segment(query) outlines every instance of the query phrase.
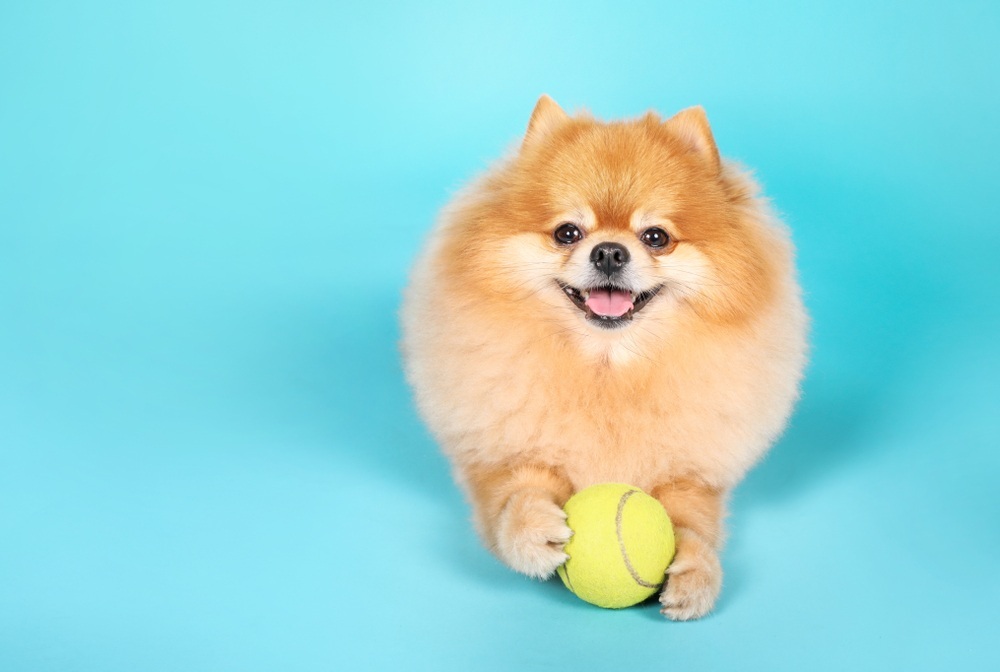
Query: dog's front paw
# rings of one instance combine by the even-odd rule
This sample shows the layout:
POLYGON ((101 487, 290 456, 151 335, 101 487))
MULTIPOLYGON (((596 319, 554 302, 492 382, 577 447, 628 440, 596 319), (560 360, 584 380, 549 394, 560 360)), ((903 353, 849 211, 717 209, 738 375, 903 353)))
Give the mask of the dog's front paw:
POLYGON ((720 592, 722 581, 722 569, 716 552, 700 536, 681 528, 678 532, 677 547, 677 555, 668 570, 666 584, 660 596, 661 613, 673 620, 688 620, 700 618, 711 611, 720 592))
POLYGON ((501 513, 497 530, 497 551, 501 559, 513 569, 532 577, 542 579, 550 577, 568 558, 563 549, 565 543, 570 539, 572 532, 566 524, 566 513, 556 504, 539 493, 530 491, 517 493, 510 498, 501 513))

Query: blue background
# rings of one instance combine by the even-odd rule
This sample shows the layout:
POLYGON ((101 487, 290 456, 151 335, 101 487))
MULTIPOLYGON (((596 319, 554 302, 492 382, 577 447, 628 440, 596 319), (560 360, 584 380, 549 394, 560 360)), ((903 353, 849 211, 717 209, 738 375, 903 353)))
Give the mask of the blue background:
POLYGON ((424 3, 200 2, 5 2, 0 10, 0 670, 660 669, 997 669, 1000 546, 1000 236, 998 200, 1000 5, 993 3, 756 2, 752 3, 424 3), (615 613, 589 607, 554 583, 533 583, 506 570, 478 544, 444 462, 414 413, 400 370, 396 313, 409 265, 436 212, 458 185, 515 142, 541 92, 606 118, 704 104, 723 152, 753 166, 793 229, 814 329, 814 353, 801 405, 786 436, 734 495, 724 594, 714 615, 695 623, 666 623, 653 604, 615 613))

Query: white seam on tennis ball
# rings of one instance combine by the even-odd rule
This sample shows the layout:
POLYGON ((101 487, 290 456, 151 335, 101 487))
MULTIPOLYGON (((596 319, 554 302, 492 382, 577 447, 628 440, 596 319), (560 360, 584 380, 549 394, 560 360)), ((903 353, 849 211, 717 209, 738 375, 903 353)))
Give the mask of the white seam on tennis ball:
POLYGON ((616 534, 624 562, 628 571, 638 585, 648 588, 657 588, 658 584, 651 583, 643 579, 634 568, 629 559, 622 534, 622 522, 623 512, 625 504, 630 497, 638 492, 638 490, 630 490, 623 494, 618 504, 615 523, 616 523, 616 534))
POLYGON ((563 570, 563 574, 566 580, 567 586, 572 593, 577 594, 573 586, 572 581, 570 575, 568 564, 564 564, 562 568, 563 570))

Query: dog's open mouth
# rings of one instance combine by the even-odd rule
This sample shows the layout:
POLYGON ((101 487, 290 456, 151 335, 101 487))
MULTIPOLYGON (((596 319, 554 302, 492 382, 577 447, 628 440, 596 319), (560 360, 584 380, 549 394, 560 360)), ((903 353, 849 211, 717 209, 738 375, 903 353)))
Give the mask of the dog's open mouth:
POLYGON ((581 289, 559 282, 560 287, 573 304, 583 311, 588 319, 600 326, 607 328, 613 328, 626 325, 660 290, 662 285, 639 293, 623 288, 609 285, 581 289))

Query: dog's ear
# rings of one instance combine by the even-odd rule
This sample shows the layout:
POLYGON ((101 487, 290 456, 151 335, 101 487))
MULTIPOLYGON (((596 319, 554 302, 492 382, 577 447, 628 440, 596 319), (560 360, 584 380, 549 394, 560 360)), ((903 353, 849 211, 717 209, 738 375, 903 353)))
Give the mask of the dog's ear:
POLYGON ((549 95, 543 94, 538 100, 532 113, 522 145, 523 147, 535 142, 551 134, 556 128, 569 119, 568 115, 564 111, 549 95))
POLYGON ((720 170, 720 157, 711 130, 705 111, 701 106, 695 106, 682 110, 664 123, 667 128, 678 138, 689 151, 702 157, 716 172, 720 170))

